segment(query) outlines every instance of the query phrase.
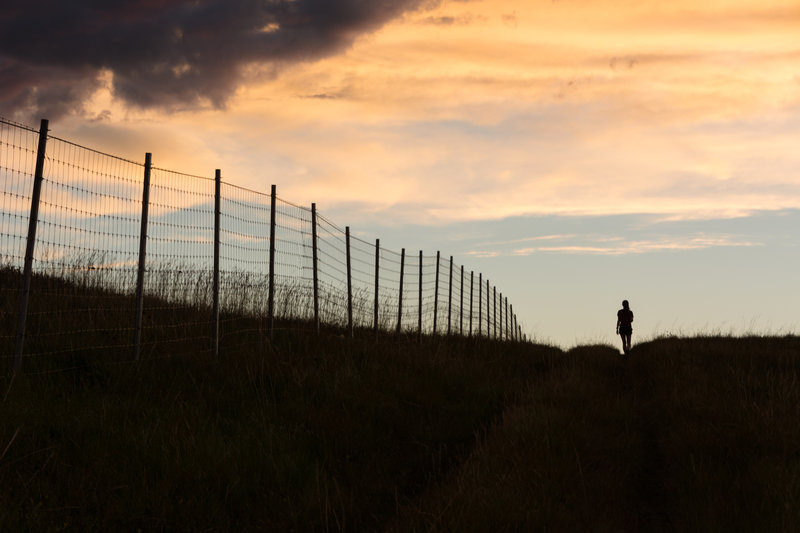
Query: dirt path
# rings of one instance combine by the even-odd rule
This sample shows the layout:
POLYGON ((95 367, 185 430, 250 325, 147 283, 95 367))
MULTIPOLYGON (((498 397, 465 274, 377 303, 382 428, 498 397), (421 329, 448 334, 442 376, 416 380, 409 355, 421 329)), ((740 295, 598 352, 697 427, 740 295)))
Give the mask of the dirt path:
POLYGON ((678 531, 676 524, 677 501, 669 464, 662 450, 662 434, 666 429, 662 408, 657 397, 658 384, 652 375, 649 366, 636 360, 635 353, 622 363, 622 379, 626 381, 626 395, 636 406, 633 428, 639 436, 641 461, 637 472, 636 491, 639 503, 637 518, 637 529, 641 531, 658 532, 678 531))
POLYGON ((532 387, 530 395, 507 410, 502 421, 478 445, 471 456, 440 485, 426 492, 414 506, 403 510, 399 522, 389 529, 394 531, 415 530, 444 531, 471 530, 507 530, 669 532, 682 530, 676 518, 677 500, 668 460, 662 451, 661 443, 668 428, 663 423, 657 382, 646 365, 632 357, 625 360, 613 352, 595 352, 570 354, 561 364, 532 387))

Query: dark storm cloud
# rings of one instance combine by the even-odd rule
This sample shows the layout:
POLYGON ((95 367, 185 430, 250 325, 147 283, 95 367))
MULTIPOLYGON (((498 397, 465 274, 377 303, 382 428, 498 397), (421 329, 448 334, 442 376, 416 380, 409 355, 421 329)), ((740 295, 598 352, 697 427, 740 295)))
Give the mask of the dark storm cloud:
POLYGON ((440 0, 117 0, 5 0, 0 11, 0 113, 46 114, 51 118, 81 107, 82 102, 101 85, 100 75, 105 70, 113 72, 113 94, 135 106, 173 109, 208 104, 221 108, 240 82, 243 67, 253 64, 281 64, 314 60, 343 51, 360 35, 374 30, 407 11, 435 6, 440 0))

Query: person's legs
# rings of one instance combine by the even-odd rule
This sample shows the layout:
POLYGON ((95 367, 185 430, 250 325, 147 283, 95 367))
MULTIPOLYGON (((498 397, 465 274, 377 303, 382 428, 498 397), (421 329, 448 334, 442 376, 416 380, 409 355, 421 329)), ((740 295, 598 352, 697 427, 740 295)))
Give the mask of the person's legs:
POLYGON ((624 350, 626 354, 631 348, 631 333, 625 333, 623 336, 624 350))
POLYGON ((628 350, 626 342, 626 334, 624 333, 620 333, 620 336, 622 341, 623 353, 627 354, 628 350))

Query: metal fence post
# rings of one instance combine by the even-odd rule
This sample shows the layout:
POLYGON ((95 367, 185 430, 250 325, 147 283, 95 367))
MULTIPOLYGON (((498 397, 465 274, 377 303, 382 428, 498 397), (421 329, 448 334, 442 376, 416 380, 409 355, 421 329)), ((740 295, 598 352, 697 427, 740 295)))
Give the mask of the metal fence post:
POLYGON ((510 321, 510 305, 508 301, 508 297, 506 297, 505 302, 505 334, 507 340, 511 340, 510 321))
POLYGON ((493 296, 492 300, 493 310, 493 316, 492 325, 493 333, 492 337, 497 340, 497 290, 496 286, 493 286, 493 296))
POLYGON ((474 292, 474 271, 470 271, 470 292, 469 315, 469 337, 472 337, 473 333, 473 314, 474 292))
POLYGON ((424 251, 420 250, 419 255, 419 268, 418 291, 418 342, 422 342, 422 316, 423 294, 423 252, 424 251))
POLYGON ((500 298, 500 309, 499 313, 500 313, 498 324, 499 322, 499 339, 503 341, 503 298, 502 291, 499 296, 500 298))
POLYGON ((510 336, 509 323, 509 308, 508 297, 506 297, 505 300, 505 322, 504 326, 506 339, 509 340, 510 336))
POLYGON ((460 271, 460 297, 459 320, 459 335, 463 336, 463 318, 464 296, 464 267, 462 263, 460 271))
POLYGON ((438 307, 439 293, 440 262, 440 252, 437 250, 436 257, 435 280, 434 286, 435 290, 434 299, 433 329, 433 335, 435 336, 437 332, 438 307))
POLYGON ((482 289, 483 285, 482 280, 482 273, 479 273, 479 281, 478 285, 479 287, 478 310, 477 336, 480 337, 482 330, 482 308, 483 310, 482 301, 482 289))
POLYGON ((509 306, 510 317, 510 321, 509 326, 511 335, 511 339, 515 341, 516 339, 515 325, 515 321, 516 317, 513 311, 513 304, 509 306))
POLYGON ((491 309, 490 294, 491 294, 489 281, 487 278, 486 283, 486 302, 487 316, 486 314, 487 322, 487 339, 492 339, 491 332, 491 309))
POLYGON ((35 247, 36 232, 38 221, 38 215, 43 177, 43 169, 45 157, 48 127, 49 121, 42 118, 40 125, 33 187, 24 265, 22 285, 20 289, 18 318, 12 372, 16 373, 21 365, 25 334, 28 304, 29 300, 32 275, 33 258, 35 247))
POLYGON ((376 341, 378 340, 379 326, 379 279, 380 243, 380 239, 376 239, 375 248, 375 279, 374 302, 374 332, 376 341))
POLYGON ((316 204, 312 203, 311 211, 312 219, 312 259, 313 281, 313 296, 314 318, 315 329, 318 335, 320 332, 319 305, 318 267, 318 254, 317 231, 317 219, 316 204))
POLYGON ((404 273, 405 251, 405 247, 401 251, 400 276, 399 292, 398 299, 398 316, 396 334, 399 340, 401 332, 402 314, 403 290, 404 273))
POLYGON ((213 292, 212 321, 212 351, 214 358, 219 358, 219 304, 220 282, 219 278, 220 272, 220 227, 221 195, 221 170, 216 168, 215 175, 215 199, 214 222, 213 292))
POLYGON ((144 286, 144 280, 146 261, 147 229, 148 223, 150 181, 151 174, 152 158, 151 153, 146 153, 145 157, 144 172, 144 178, 142 198, 142 209, 139 246, 139 253, 137 275, 137 284, 136 303, 134 336, 135 356, 135 360, 139 361, 141 353, 141 339, 143 308, 144 286))
POLYGON ((354 335, 353 318, 352 286, 351 263, 350 231, 350 229, 348 225, 345 232, 346 240, 346 263, 347 285, 347 307, 348 329, 348 334, 352 339, 354 335))
POLYGON ((271 189, 270 229, 269 269, 268 304, 268 331, 269 339, 273 341, 274 335, 274 308, 275 286, 275 271, 274 273, 276 243, 275 244, 276 222, 276 185, 272 184, 271 189))
POLYGON ((448 297, 448 311, 447 318, 448 316, 447 327, 447 331, 448 337, 451 333, 451 325, 452 303, 452 291, 453 287, 452 283, 453 265, 453 256, 450 256, 449 269, 448 297))

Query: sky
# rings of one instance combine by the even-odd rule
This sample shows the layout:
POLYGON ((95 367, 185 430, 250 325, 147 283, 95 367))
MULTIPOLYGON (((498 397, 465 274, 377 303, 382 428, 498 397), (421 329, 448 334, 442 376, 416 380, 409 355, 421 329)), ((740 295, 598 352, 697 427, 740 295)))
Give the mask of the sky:
POLYGON ((124 2, 9 0, 0 11, 0 115, 33 125, 48 117, 53 135, 136 161, 151 151, 156 166, 208 176, 218 167, 229 183, 266 191, 275 183, 280 197, 303 206, 314 202, 326 217, 390 248, 441 252, 490 278, 513 304, 522 328, 531 338, 565 347, 590 343, 618 343, 613 331, 621 299, 628 299, 635 314, 634 342, 668 334, 787 334, 800 332, 800 250, 796 236, 800 215, 800 4, 795 0, 529 0, 260 0, 131 0, 124 2))

